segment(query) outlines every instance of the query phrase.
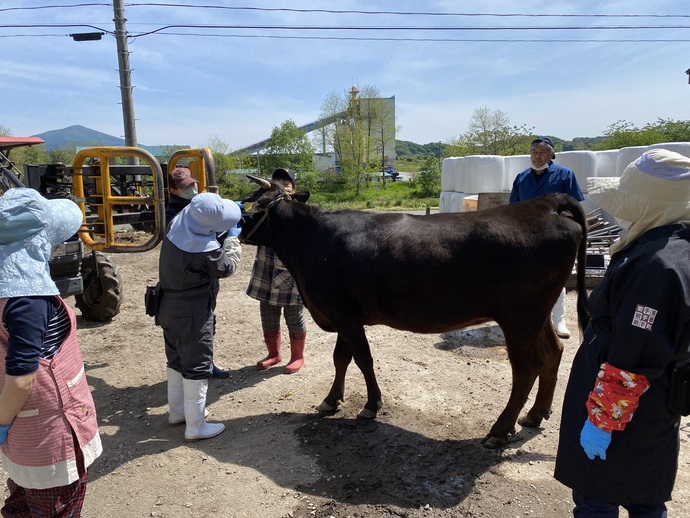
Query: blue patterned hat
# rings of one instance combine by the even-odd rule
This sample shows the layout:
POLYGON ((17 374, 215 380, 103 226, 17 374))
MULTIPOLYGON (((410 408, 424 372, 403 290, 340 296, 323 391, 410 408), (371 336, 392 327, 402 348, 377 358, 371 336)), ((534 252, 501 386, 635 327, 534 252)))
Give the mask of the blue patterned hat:
POLYGON ((49 263, 53 248, 75 234, 82 223, 82 213, 77 204, 68 199, 45 199, 37 191, 27 188, 12 188, 4 193, 0 199, 0 298, 5 298, 22 296, 58 295, 59 291, 50 276, 49 263))

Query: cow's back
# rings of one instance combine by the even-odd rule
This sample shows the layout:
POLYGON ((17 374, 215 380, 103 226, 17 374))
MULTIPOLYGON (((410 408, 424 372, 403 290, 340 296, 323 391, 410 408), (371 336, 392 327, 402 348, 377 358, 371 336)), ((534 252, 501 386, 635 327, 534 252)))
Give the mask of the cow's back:
POLYGON ((313 260, 296 274, 305 302, 310 309, 317 308, 321 317, 327 315, 359 321, 363 324, 382 324, 418 332, 442 332, 485 320, 501 320, 510 312, 520 311, 524 308, 551 307, 572 269, 582 232, 581 225, 558 213, 559 195, 550 195, 541 199, 493 208, 477 212, 418 216, 403 214, 374 214, 355 211, 325 212, 315 227, 320 235, 311 241, 313 260))

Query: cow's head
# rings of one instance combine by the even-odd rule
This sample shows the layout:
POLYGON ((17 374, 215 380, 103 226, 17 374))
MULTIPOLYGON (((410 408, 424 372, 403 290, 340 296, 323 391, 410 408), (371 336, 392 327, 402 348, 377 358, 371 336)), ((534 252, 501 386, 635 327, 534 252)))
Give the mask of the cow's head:
POLYGON ((303 203, 307 201, 310 195, 309 191, 304 191, 291 194, 286 193, 284 187, 279 182, 271 181, 247 174, 247 178, 261 186, 256 191, 245 197, 242 201, 246 207, 244 217, 244 221, 239 238, 241 242, 251 244, 266 244, 260 236, 266 232, 259 232, 261 227, 268 228, 268 220, 269 208, 280 202, 288 202, 297 201, 303 203))

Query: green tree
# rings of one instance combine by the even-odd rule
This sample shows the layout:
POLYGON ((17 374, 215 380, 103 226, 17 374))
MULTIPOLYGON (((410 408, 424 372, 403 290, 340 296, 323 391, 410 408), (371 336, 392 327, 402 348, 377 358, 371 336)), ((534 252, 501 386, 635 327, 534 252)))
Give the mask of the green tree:
POLYGON ((67 146, 63 148, 55 148, 47 152, 47 159, 41 161, 46 163, 57 164, 62 164, 71 165, 73 161, 76 154, 76 147, 71 146, 67 146))
POLYGON ((619 149, 624 147, 628 147, 641 145, 645 145, 645 138, 640 130, 632 123, 624 120, 620 120, 608 126, 604 132, 605 138, 597 144, 594 149, 598 150, 619 149))
POLYGON ((685 142, 690 141, 690 121, 675 121, 671 119, 658 119, 654 125, 664 142, 685 142))
POLYGON ((643 146, 666 142, 684 142, 690 140, 690 121, 677 121, 670 119, 659 119, 654 123, 649 123, 640 129, 629 121, 621 120, 608 126, 604 133, 604 138, 596 142, 592 147, 596 150, 619 149, 624 147, 643 146))
POLYGON ((274 127, 268 140, 265 154, 261 156, 262 169, 270 174, 274 169, 281 167, 292 170, 299 174, 303 174, 314 170, 313 158, 315 150, 306 133, 298 128, 294 121, 288 119, 278 127, 274 127))
POLYGON ((156 157, 159 161, 163 163, 167 163, 172 155, 176 152, 182 149, 185 149, 185 147, 177 145, 159 145, 160 152, 159 150, 160 154, 156 157))
POLYGON ((492 110, 485 107, 475 109, 469 121, 467 132, 459 136, 449 139, 446 144, 448 156, 487 155, 512 155, 528 153, 530 143, 533 137, 533 128, 529 128, 524 125, 520 126, 511 125, 511 121, 506 113, 500 110, 492 110))
POLYGON ((418 175, 417 173, 416 182, 419 188, 419 194, 423 196, 440 196, 441 190, 441 171, 437 157, 433 156, 427 156, 422 162, 418 175))
POLYGON ((237 164, 240 159, 230 152, 229 144, 214 134, 207 139, 202 145, 210 150, 213 157, 216 181, 219 187, 227 187, 231 193, 237 190, 234 184, 236 182, 235 175, 231 172, 238 168, 237 164))

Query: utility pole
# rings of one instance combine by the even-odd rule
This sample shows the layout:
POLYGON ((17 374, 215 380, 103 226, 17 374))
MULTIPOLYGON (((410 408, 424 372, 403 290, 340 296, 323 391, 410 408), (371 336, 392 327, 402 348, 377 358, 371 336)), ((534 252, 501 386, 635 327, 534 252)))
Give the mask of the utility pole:
POLYGON ((127 39, 126 21, 123 4, 123 0, 113 0, 115 31, 117 46, 119 70, 125 142, 125 146, 137 147, 137 140, 135 124, 134 108, 132 94, 131 72, 129 62, 129 55, 127 39))

